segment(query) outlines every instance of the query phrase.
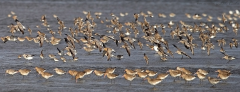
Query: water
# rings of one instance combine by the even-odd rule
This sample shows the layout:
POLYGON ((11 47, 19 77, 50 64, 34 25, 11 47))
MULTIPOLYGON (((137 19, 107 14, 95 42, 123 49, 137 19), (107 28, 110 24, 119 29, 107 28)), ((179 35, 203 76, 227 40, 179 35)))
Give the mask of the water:
MULTIPOLYGON (((145 46, 141 51, 137 45, 137 49, 131 49, 131 57, 128 57, 125 49, 116 47, 112 40, 106 45, 115 49, 117 54, 123 54, 124 58, 121 60, 112 59, 112 61, 107 61, 107 58, 100 55, 103 55, 96 50, 89 55, 82 48, 82 46, 77 46, 79 61, 75 62, 70 62, 71 57, 65 57, 68 58, 67 63, 60 62, 55 62, 47 57, 48 54, 53 54, 57 55, 57 51, 56 47, 63 48, 66 46, 64 41, 61 41, 59 45, 55 46, 45 43, 42 48, 39 48, 38 44, 26 41, 17 43, 13 42, 1 43, 0 46, 1 57, 0 82, 0 91, 16 91, 20 92, 33 91, 72 91, 116 91, 120 92, 127 91, 152 91, 153 86, 147 83, 141 84, 142 79, 134 79, 131 86, 129 86, 129 82, 123 78, 120 77, 115 80, 115 84, 111 84, 109 79, 103 77, 99 78, 92 74, 89 76, 85 77, 76 84, 69 74, 59 76, 53 72, 53 68, 58 67, 66 71, 73 69, 80 71, 82 71, 87 68, 100 70, 104 71, 107 67, 117 67, 115 74, 122 76, 125 68, 136 69, 136 68, 147 69, 158 71, 158 73, 164 73, 169 69, 174 69, 178 66, 186 68, 195 73, 198 68, 202 68, 210 72, 208 76, 217 77, 217 73, 214 72, 218 69, 228 69, 233 73, 229 78, 226 83, 222 82, 218 84, 216 88, 210 88, 210 84, 206 79, 200 86, 198 78, 191 82, 191 86, 184 84, 184 80, 179 80, 175 83, 173 82, 173 78, 169 77, 157 86, 158 91, 221 91, 225 92, 230 90, 233 91, 239 91, 239 69, 240 65, 237 60, 234 60, 229 63, 225 60, 221 59, 223 55, 219 51, 220 48, 215 40, 225 38, 228 44, 232 37, 239 39, 239 35, 234 35, 231 29, 226 34, 219 33, 216 38, 212 39, 213 43, 217 46, 214 50, 211 50, 211 55, 207 56, 207 51, 201 51, 200 46, 195 49, 195 56, 191 55, 192 59, 188 59, 185 57, 181 60, 181 55, 174 54, 174 58, 169 57, 166 62, 161 61, 159 56, 155 54, 156 53, 145 46), (8 75, 4 77, 5 70, 10 68, 15 69, 27 68, 33 71, 23 79, 21 75, 17 74, 13 76, 8 75), (47 81, 40 76, 38 76, 34 69, 35 66, 43 67, 49 72, 55 75, 47 81), (33 60, 29 61, 22 59, 18 59, 17 56, 26 53, 37 55, 33 60), (143 58, 143 53, 147 54, 149 58, 149 65, 147 67, 143 58), (44 53, 46 58, 42 61, 39 57, 41 49, 45 50, 44 53)), ((15 22, 6 16, 11 13, 9 11, 14 11, 24 26, 29 27, 33 30, 32 36, 35 37, 38 30, 47 33, 47 37, 51 36, 43 25, 39 30, 34 26, 41 25, 40 19, 42 15, 46 14, 48 23, 50 24, 53 31, 57 31, 58 24, 56 19, 51 16, 54 14, 58 15, 60 19, 64 22, 66 27, 73 27, 73 19, 79 16, 85 18, 85 16, 81 11, 91 11, 92 15, 95 11, 104 13, 101 17, 104 21, 105 17, 110 18, 110 13, 113 13, 120 17, 120 22, 123 23, 127 21, 134 21, 133 14, 137 13, 150 11, 154 13, 154 18, 147 18, 150 24, 161 23, 165 25, 171 20, 176 23, 177 23, 181 20, 191 25, 195 23, 206 22, 207 24, 218 23, 217 17, 224 13, 228 13, 229 10, 234 10, 239 9, 239 1, 229 0, 210 1, 208 0, 195 2, 190 0, 170 1, 161 0, 159 1, 120 1, 120 2, 108 0, 94 1, 83 1, 47 0, 42 1, 34 0, 30 0, 12 1, 4 0, 0 2, 0 10, 1 14, 0 19, 0 25, 1 37, 4 36, 10 35, 9 28, 6 26, 15 22), (185 13, 194 14, 200 14, 205 13, 213 17, 213 22, 208 22, 205 17, 201 20, 188 19, 185 15, 185 13), (119 16, 119 12, 128 12, 129 16, 121 17, 119 16), (158 18, 158 13, 163 13, 169 17, 166 18, 158 18), (173 12, 177 15, 173 18, 170 18, 168 14, 173 12)), ((100 20, 94 20, 98 24, 94 31, 101 34, 107 34, 106 30, 113 30, 100 23, 100 20)), ((178 40, 170 38, 169 34, 172 29, 166 28, 167 34, 163 37, 167 40, 172 51, 174 52, 177 50, 170 44, 176 44, 178 40)), ((239 48, 230 49, 228 45, 223 46, 227 53, 232 56, 239 57, 239 48)), ((201 41, 197 37, 199 33, 193 33, 194 38, 197 38, 193 41, 200 45, 201 41)), ((187 53, 192 53, 179 43, 176 45, 187 53)), ((141 38, 140 39, 144 44, 149 43, 141 38)), ((16 33, 16 36, 24 37, 22 34, 16 33)), ((24 36, 29 36, 28 32, 26 30, 24 36)), ((66 28, 63 33, 67 33, 69 32, 66 28)), ((138 37, 143 36, 142 32, 138 37)), ((78 38, 82 37, 81 34, 78 38)))

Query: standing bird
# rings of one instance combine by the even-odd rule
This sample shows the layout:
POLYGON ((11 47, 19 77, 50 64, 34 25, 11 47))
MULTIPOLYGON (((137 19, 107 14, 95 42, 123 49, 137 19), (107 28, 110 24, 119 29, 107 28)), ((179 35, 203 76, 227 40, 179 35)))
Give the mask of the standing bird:
POLYGON ((101 77, 99 76, 103 76, 104 72, 97 70, 95 70, 93 71, 95 75, 101 77))
POLYGON ((111 84, 112 84, 112 80, 114 80, 114 84, 115 82, 115 80, 114 79, 118 77, 118 75, 116 74, 110 73, 106 73, 105 72, 104 77, 106 76, 111 80, 111 84))
POLYGON ((13 75, 17 73, 18 73, 18 71, 13 69, 7 69, 5 75, 8 74, 13 75))
POLYGON ((78 72, 75 77, 76 82, 76 84, 78 79, 82 79, 86 74, 86 72, 84 71, 82 72, 78 72))
POLYGON ((202 84, 203 79, 207 76, 203 74, 198 71, 194 74, 197 74, 197 76, 200 80, 200 84, 202 84))
POLYGON ((41 73, 46 71, 46 69, 39 67, 35 67, 36 72, 37 70, 38 75, 41 74, 41 73))
POLYGON ((162 80, 160 79, 152 79, 149 77, 145 78, 148 80, 148 83, 154 86, 153 89, 154 90, 156 90, 155 85, 159 84, 162 80))
POLYGON ((127 80, 130 81, 130 85, 131 85, 131 81, 135 79, 137 77, 135 75, 125 74, 121 77, 123 77, 127 80))
POLYGON ((42 71, 41 76, 47 80, 48 79, 53 76, 55 75, 52 74, 47 72, 43 72, 42 71))
POLYGON ((31 70, 27 69, 19 69, 18 71, 22 76, 23 74, 23 80, 25 75, 26 76, 29 74, 31 70))
POLYGON ((149 59, 145 53, 144 52, 144 57, 143 58, 145 59, 147 66, 149 63, 148 61, 149 59))
POLYGON ((215 85, 219 83, 221 80, 216 78, 208 77, 208 81, 213 85, 210 87, 215 87, 215 85))
POLYGON ((57 74, 62 75, 66 73, 66 72, 61 69, 57 68, 54 69, 57 74))

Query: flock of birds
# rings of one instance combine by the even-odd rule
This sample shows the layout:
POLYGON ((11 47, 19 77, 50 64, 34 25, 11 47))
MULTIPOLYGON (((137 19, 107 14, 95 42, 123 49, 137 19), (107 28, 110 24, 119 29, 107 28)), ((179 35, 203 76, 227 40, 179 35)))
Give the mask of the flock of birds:
MULTIPOLYGON (((162 73, 158 74, 158 72, 150 70, 134 69, 136 70, 126 69, 123 71, 125 72, 122 77, 123 77, 127 80, 130 81, 130 84, 129 84, 131 87, 131 80, 132 81, 136 78, 140 78, 144 80, 147 80, 149 84, 154 85, 154 88, 152 89, 156 90, 155 85, 156 85, 160 83, 170 75, 172 77, 176 78, 177 77, 181 78, 186 81, 184 82, 187 83, 188 83, 192 81, 198 77, 200 81, 200 85, 209 73, 207 71, 202 69, 198 69, 196 73, 194 73, 194 74, 185 68, 181 67, 177 67, 176 69, 169 69, 166 73, 162 73)), ((84 71, 70 70, 67 72, 59 68, 55 68, 54 71, 59 75, 63 75, 67 73, 71 75, 74 79, 75 77, 76 84, 78 81, 78 79, 83 79, 84 77, 93 73, 97 76, 99 77, 104 76, 104 79, 106 75, 107 77, 107 78, 111 80, 111 85, 113 80, 115 84, 115 80, 118 76, 119 78, 119 74, 114 73, 116 69, 116 67, 109 67, 111 68, 107 68, 105 71, 89 69, 85 69, 84 71)), ((217 76, 220 78, 214 78, 209 76, 207 77, 208 81, 212 84, 212 87, 216 87, 214 85, 218 84, 219 82, 223 80, 227 80, 231 74, 232 73, 228 70, 222 70, 218 69, 220 70, 214 71, 219 73, 218 74, 217 76)), ((23 77, 28 75, 31 71, 30 69, 21 69, 17 70, 11 69, 7 69, 6 72, 6 74, 13 75, 17 73, 20 73, 23 77)), ((35 69, 37 73, 47 80, 48 78, 55 76, 51 73, 45 71, 47 70, 41 67, 36 67, 33 69, 35 69)), ((174 78, 174 83, 175 81, 175 79, 174 78)))
MULTIPOLYGON (((237 21, 240 16, 239 11, 229 11, 229 13, 224 13, 216 19, 220 20, 218 24, 211 23, 213 17, 206 14, 195 14, 191 15, 187 13, 185 14, 187 18, 191 18, 195 20, 202 21, 206 18, 209 23, 200 22, 200 23, 189 24, 180 20, 178 24, 171 21, 166 25, 162 23, 156 24, 152 24, 146 19, 155 17, 151 11, 136 13, 133 14, 134 20, 120 23, 119 18, 121 17, 128 16, 128 13, 120 13, 120 17, 119 17, 111 12, 111 18, 102 18, 102 12, 94 12, 95 19, 90 12, 82 11, 87 16, 84 18, 80 17, 74 18, 74 27, 66 27, 64 22, 57 15, 53 15, 59 25, 56 31, 52 30, 52 26, 48 23, 46 15, 42 15, 41 19, 42 25, 35 25, 38 30, 36 36, 32 35, 33 30, 29 27, 27 28, 23 25, 14 12, 8 15, 8 17, 12 17, 15 22, 8 26, 10 30, 11 35, 1 37, 2 41, 7 44, 10 41, 18 42, 28 41, 33 41, 39 44, 39 48, 50 45, 57 46, 58 44, 67 45, 62 49, 57 47, 56 49, 60 58, 57 57, 56 54, 49 54, 48 57, 55 61, 59 61, 60 59, 64 62, 70 61, 66 59, 67 56, 71 57, 72 61, 78 61, 77 49, 83 49, 91 55, 91 51, 97 50, 101 53, 103 57, 106 56, 108 62, 113 58, 120 60, 124 56, 117 53, 109 43, 114 43, 117 47, 125 49, 127 56, 131 57, 131 50, 136 50, 136 43, 142 51, 145 42, 146 46, 155 51, 159 56, 161 60, 166 61, 171 57, 174 58, 173 48, 170 49, 169 40, 178 40, 178 43, 171 45, 177 49, 175 53, 188 58, 192 60, 192 56, 186 52, 189 50, 194 57, 194 50, 198 47, 200 47, 202 51, 207 51, 206 55, 210 55, 212 50, 215 48, 214 41, 218 42, 218 46, 222 48, 218 51, 223 54, 222 59, 226 59, 228 62, 237 58, 227 54, 225 50, 226 44, 229 43, 230 49, 238 48, 238 39, 233 37, 229 39, 222 38, 217 40, 213 39, 219 34, 232 34, 236 35, 240 26, 237 21), (109 30, 104 34, 96 33, 100 31, 95 31, 96 27, 102 24, 104 24, 109 30), (170 32, 170 39, 165 39, 166 35, 170 32), (40 31, 40 27, 47 28, 43 31, 40 31), (193 40, 201 41, 200 45, 193 40), (22 34, 22 36, 16 36, 17 33, 22 34), (184 45, 185 49, 179 48, 179 47, 184 45), (30 34, 26 36, 26 30, 30 34), (46 33, 46 31, 49 32, 51 37, 46 33), (157 31, 161 28, 161 32, 157 31), (97 25, 97 22, 102 23, 97 25), (225 40, 231 40, 228 42, 225 40), (47 45, 43 44, 47 42, 47 45), (64 40, 64 42, 60 41, 64 40)), ((194 80, 196 77, 188 70, 184 68, 178 67, 174 70, 170 69, 166 73, 160 74, 155 78, 150 78, 158 73, 157 72, 146 70, 137 69, 135 70, 125 69, 125 74, 122 76, 127 80, 131 81, 137 77, 147 79, 151 85, 157 85, 170 74, 173 77, 180 77, 188 82, 194 80)), ((118 75, 114 74, 115 68, 109 68, 104 71, 102 71, 87 69, 83 71, 69 70, 68 73, 74 77, 75 77, 76 81, 93 72, 98 76, 107 76, 110 80, 115 79, 118 75)), ((207 77, 210 83, 214 85, 218 83, 221 80, 225 80, 231 75, 230 71, 224 70, 217 70, 219 78, 207 77)), ((19 72, 21 75, 26 76, 30 73, 31 69, 22 69, 18 70, 10 69, 6 69, 7 74, 13 75, 19 72)), ((35 67, 35 69, 43 78, 47 79, 53 76, 53 74, 45 71, 46 69, 39 67, 35 67)), ((208 73, 204 70, 200 69, 195 73, 200 80, 204 79, 208 73)), ((17 57, 19 58, 23 58, 27 60, 33 60, 37 55, 29 54, 22 54, 17 57)), ((45 59, 46 57, 44 49, 42 49, 39 54, 40 59, 45 59)), ((143 58, 147 65, 151 62, 146 53, 144 53, 143 58)), ((56 73, 61 75, 67 73, 59 68, 55 68, 56 73)), ((167 18, 165 14, 158 13, 158 18, 167 18)), ((168 17, 174 17, 177 15, 171 12, 168 17)))

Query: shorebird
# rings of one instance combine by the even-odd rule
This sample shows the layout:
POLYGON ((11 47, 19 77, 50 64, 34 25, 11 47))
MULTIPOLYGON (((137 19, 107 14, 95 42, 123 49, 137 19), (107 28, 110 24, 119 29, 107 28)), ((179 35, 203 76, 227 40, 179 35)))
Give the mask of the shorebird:
POLYGON ((28 41, 32 41, 33 39, 33 37, 25 36, 25 37, 28 41))
POLYGON ((221 45, 221 47, 220 52, 223 53, 225 53, 225 51, 221 45))
POLYGON ((116 74, 110 73, 106 73, 105 72, 104 77, 106 76, 111 80, 111 84, 112 84, 112 80, 114 80, 114 84, 115 82, 115 80, 114 79, 118 77, 118 75, 116 74))
POLYGON ((125 69, 126 74, 133 75, 137 74, 137 72, 129 69, 125 69))
POLYGON ((183 73, 188 74, 193 74, 188 70, 184 68, 178 67, 176 69, 183 72, 183 73))
POLYGON ((208 72, 202 69, 199 69, 196 71, 202 74, 207 75, 208 73, 208 72))
POLYGON ((215 87, 215 85, 219 83, 221 80, 216 78, 208 77, 208 81, 213 85, 210 87, 215 87))
POLYGON ((185 83, 188 83, 196 78, 195 76, 188 74, 182 73, 181 76, 185 81, 185 83))
POLYGON ((137 68, 139 69, 135 69, 134 71, 139 72, 144 72, 144 70, 137 68))
POLYGON ((158 74, 156 78, 157 79, 161 79, 162 80, 168 77, 169 74, 165 73, 160 73, 162 74, 158 74))
POLYGON ((145 53, 144 52, 144 57, 143 58, 145 59, 147 66, 149 63, 148 61, 149 59, 145 53))
POLYGON ((156 75, 157 73, 158 72, 147 70, 144 71, 148 73, 148 77, 149 75, 151 77, 156 75))
POLYGON ((138 44, 141 50, 142 50, 143 46, 143 45, 138 39, 138 44))
POLYGON ((88 75, 92 73, 94 71, 91 69, 86 69, 83 71, 87 74, 84 75, 88 75))
POLYGON ((111 68, 112 67, 108 68, 105 70, 105 73, 114 73, 114 72, 116 68, 117 67, 111 68))
POLYGON ((36 55, 25 54, 21 55, 27 60, 29 60, 34 59, 32 58, 36 55))
POLYGON ((221 53, 225 55, 221 58, 227 60, 229 61, 226 63, 228 63, 232 60, 237 59, 233 56, 228 55, 225 53, 221 53))
POLYGON ((200 80, 200 84, 202 84, 203 79, 207 76, 203 74, 199 71, 198 71, 194 74, 197 74, 197 76, 200 80))
POLYGON ((18 39, 17 37, 18 41, 22 42, 25 41, 25 38, 18 37, 18 39))
POLYGON ((54 76, 54 75, 48 72, 41 72, 41 76, 47 80, 48 79, 53 76, 54 76))
POLYGON ((221 80, 227 80, 231 74, 232 73, 219 73, 218 76, 221 80))
POLYGON ((39 67, 35 67, 36 72, 37 70, 38 75, 41 74, 41 73, 46 71, 46 69, 39 67))
POLYGON ((8 41, 12 41, 16 42, 18 40, 16 36, 10 35, 12 36, 8 36, 4 37, 5 39, 4 43, 8 41))
POLYGON ((214 72, 217 72, 223 74, 230 74, 230 71, 228 70, 223 70, 218 69, 218 70, 214 72))
POLYGON ((181 76, 181 71, 177 70, 174 70, 170 69, 166 72, 169 72, 172 77, 174 77, 174 83, 175 81, 175 77, 177 77, 181 76))
POLYGON ((66 57, 65 59, 62 55, 60 58, 63 62, 66 62, 66 57))
POLYGON ((135 79, 137 77, 135 75, 125 74, 121 77, 123 77, 127 80, 130 81, 130 82, 129 86, 130 84, 131 86, 131 81, 135 79))
POLYGON ((226 43, 225 39, 221 38, 222 39, 217 40, 218 44, 218 46, 221 46, 221 43, 223 47, 226 43))
POLYGON ((155 85, 159 84, 162 80, 160 79, 152 79, 149 77, 145 78, 148 80, 148 83, 154 86, 153 89, 154 90, 156 90, 155 85))
POLYGON ((138 76, 141 78, 146 78, 148 75, 148 73, 146 72, 137 72, 138 76))
POLYGON ((25 75, 26 76, 29 74, 31 70, 27 69, 19 69, 18 71, 22 76, 23 74, 23 80, 25 75))
POLYGON ((177 50, 176 53, 180 55, 182 55, 182 59, 181 57, 182 60, 183 56, 184 55, 191 59, 191 57, 184 52, 175 45, 173 44, 174 47, 178 49, 177 50))
POLYGON ((75 77, 78 72, 79 71, 73 70, 69 70, 68 73, 73 77, 75 77))
POLYGON ((54 69, 57 74, 62 75, 66 73, 66 72, 61 69, 57 68, 54 69))
POLYGON ((48 58, 54 59, 56 57, 54 56, 56 55, 52 54, 47 55, 50 57, 48 58))
POLYGON ((95 75, 101 77, 99 76, 103 76, 104 72, 103 71, 95 70, 93 71, 95 75))
POLYGON ((103 49, 103 58, 106 54, 107 58, 107 62, 108 61, 110 60, 111 62, 111 57, 115 55, 112 55, 112 52, 115 52, 115 50, 111 48, 107 48, 109 47, 103 49))
POLYGON ((5 73, 5 75, 8 74, 13 75, 17 73, 18 73, 18 71, 13 69, 7 69, 5 73))
POLYGON ((82 71, 84 72, 78 72, 75 77, 76 82, 77 84, 77 80, 80 78, 81 80, 86 74, 86 72, 82 71))

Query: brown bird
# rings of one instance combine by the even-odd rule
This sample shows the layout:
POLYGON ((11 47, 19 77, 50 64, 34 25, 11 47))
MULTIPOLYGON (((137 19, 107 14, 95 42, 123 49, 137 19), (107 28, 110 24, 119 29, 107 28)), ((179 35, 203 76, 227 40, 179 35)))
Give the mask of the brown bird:
POLYGON ((216 78, 208 77, 208 81, 213 85, 210 87, 215 87, 215 85, 219 83, 221 80, 216 78))
POLYGON ((138 44, 141 50, 142 50, 143 46, 143 45, 138 39, 138 44))
POLYGON ((158 74, 156 78, 157 79, 161 79, 162 80, 168 77, 169 74, 165 73, 160 73, 162 74, 158 74))
POLYGON ((137 77, 135 75, 125 74, 121 77, 123 77, 127 80, 130 81, 130 85, 131 85, 131 81, 135 79, 137 77))
POLYGON ((126 74, 133 75, 137 74, 137 72, 129 69, 125 69, 126 74))
POLYGON ((82 72, 78 72, 75 77, 76 82, 77 84, 77 80, 80 78, 81 80, 86 74, 86 72, 84 71, 82 72))
POLYGON ((54 69, 57 74, 62 75, 66 73, 66 72, 61 69, 57 68, 54 69))
POLYGON ((95 70, 93 71, 95 75, 101 77, 99 76, 103 76, 104 72, 97 70, 95 70))
POLYGON ((208 72, 202 69, 199 69, 196 71, 202 74, 207 75, 208 73, 208 72))
POLYGON ((114 79, 118 77, 118 75, 116 74, 110 73, 106 73, 105 72, 104 77, 106 76, 111 80, 111 84, 112 84, 112 80, 114 80, 114 84, 115 82, 115 80, 114 79))
POLYGON ((25 38, 18 37, 18 41, 22 42, 25 41, 25 38))
POLYGON ((72 74, 72 77, 75 77, 78 72, 79 71, 73 70, 69 70, 68 72, 71 76, 72 74))
POLYGON ((175 77, 177 77, 181 76, 181 71, 177 70, 174 70, 170 69, 166 72, 169 72, 172 77, 174 77, 174 83, 175 81, 175 77))
POLYGON ((92 73, 94 71, 91 69, 86 69, 83 71, 87 74, 84 75, 88 75, 92 73))
POLYGON ((202 73, 198 71, 194 74, 198 74, 197 75, 200 80, 200 84, 202 84, 203 79, 207 76, 203 74, 202 73))
POLYGON ((219 73, 218 76, 221 80, 227 80, 231 74, 229 73, 219 73))
POLYGON ((144 57, 143 58, 145 59, 147 66, 149 63, 148 61, 149 59, 145 53, 144 52, 144 57))
POLYGON ((188 70, 184 68, 178 67, 177 67, 177 70, 181 71, 186 74, 193 74, 188 70))
POLYGON ((29 74, 31 70, 27 69, 19 69, 18 71, 22 76, 23 74, 23 80, 25 75, 26 76, 29 74))
POLYGON ((152 76, 151 77, 156 75, 157 73, 158 72, 147 70, 144 71, 148 73, 148 76, 152 76))
POLYGON ((53 76, 55 75, 52 74, 47 72, 43 72, 42 71, 41 76, 47 80, 48 79, 53 76))
POLYGON ((230 71, 228 70, 223 70, 218 69, 218 70, 214 72, 217 72, 223 74, 230 74, 230 71))
POLYGON ((114 73, 114 72, 116 68, 117 67, 111 68, 112 67, 108 68, 105 70, 105 73, 114 73))
POLYGON ((228 63, 232 60, 237 59, 233 56, 228 55, 225 53, 221 53, 225 55, 221 58, 227 60, 229 61, 226 63, 228 63))
POLYGON ((18 73, 18 71, 13 69, 7 69, 5 73, 5 75, 8 74, 13 75, 17 73, 18 73))
POLYGON ((160 79, 152 79, 149 77, 145 78, 147 79, 149 84, 154 85, 153 90, 156 90, 155 85, 159 84, 162 80, 160 79))
POLYGON ((181 76, 185 81, 187 83, 188 83, 196 78, 195 76, 188 74, 182 73, 181 76))
POLYGON ((146 78, 148 75, 148 73, 146 72, 137 72, 138 76, 141 78, 146 78))
POLYGON ((41 73, 46 71, 46 69, 39 67, 35 67, 36 72, 37 70, 38 75, 41 74, 41 73))

